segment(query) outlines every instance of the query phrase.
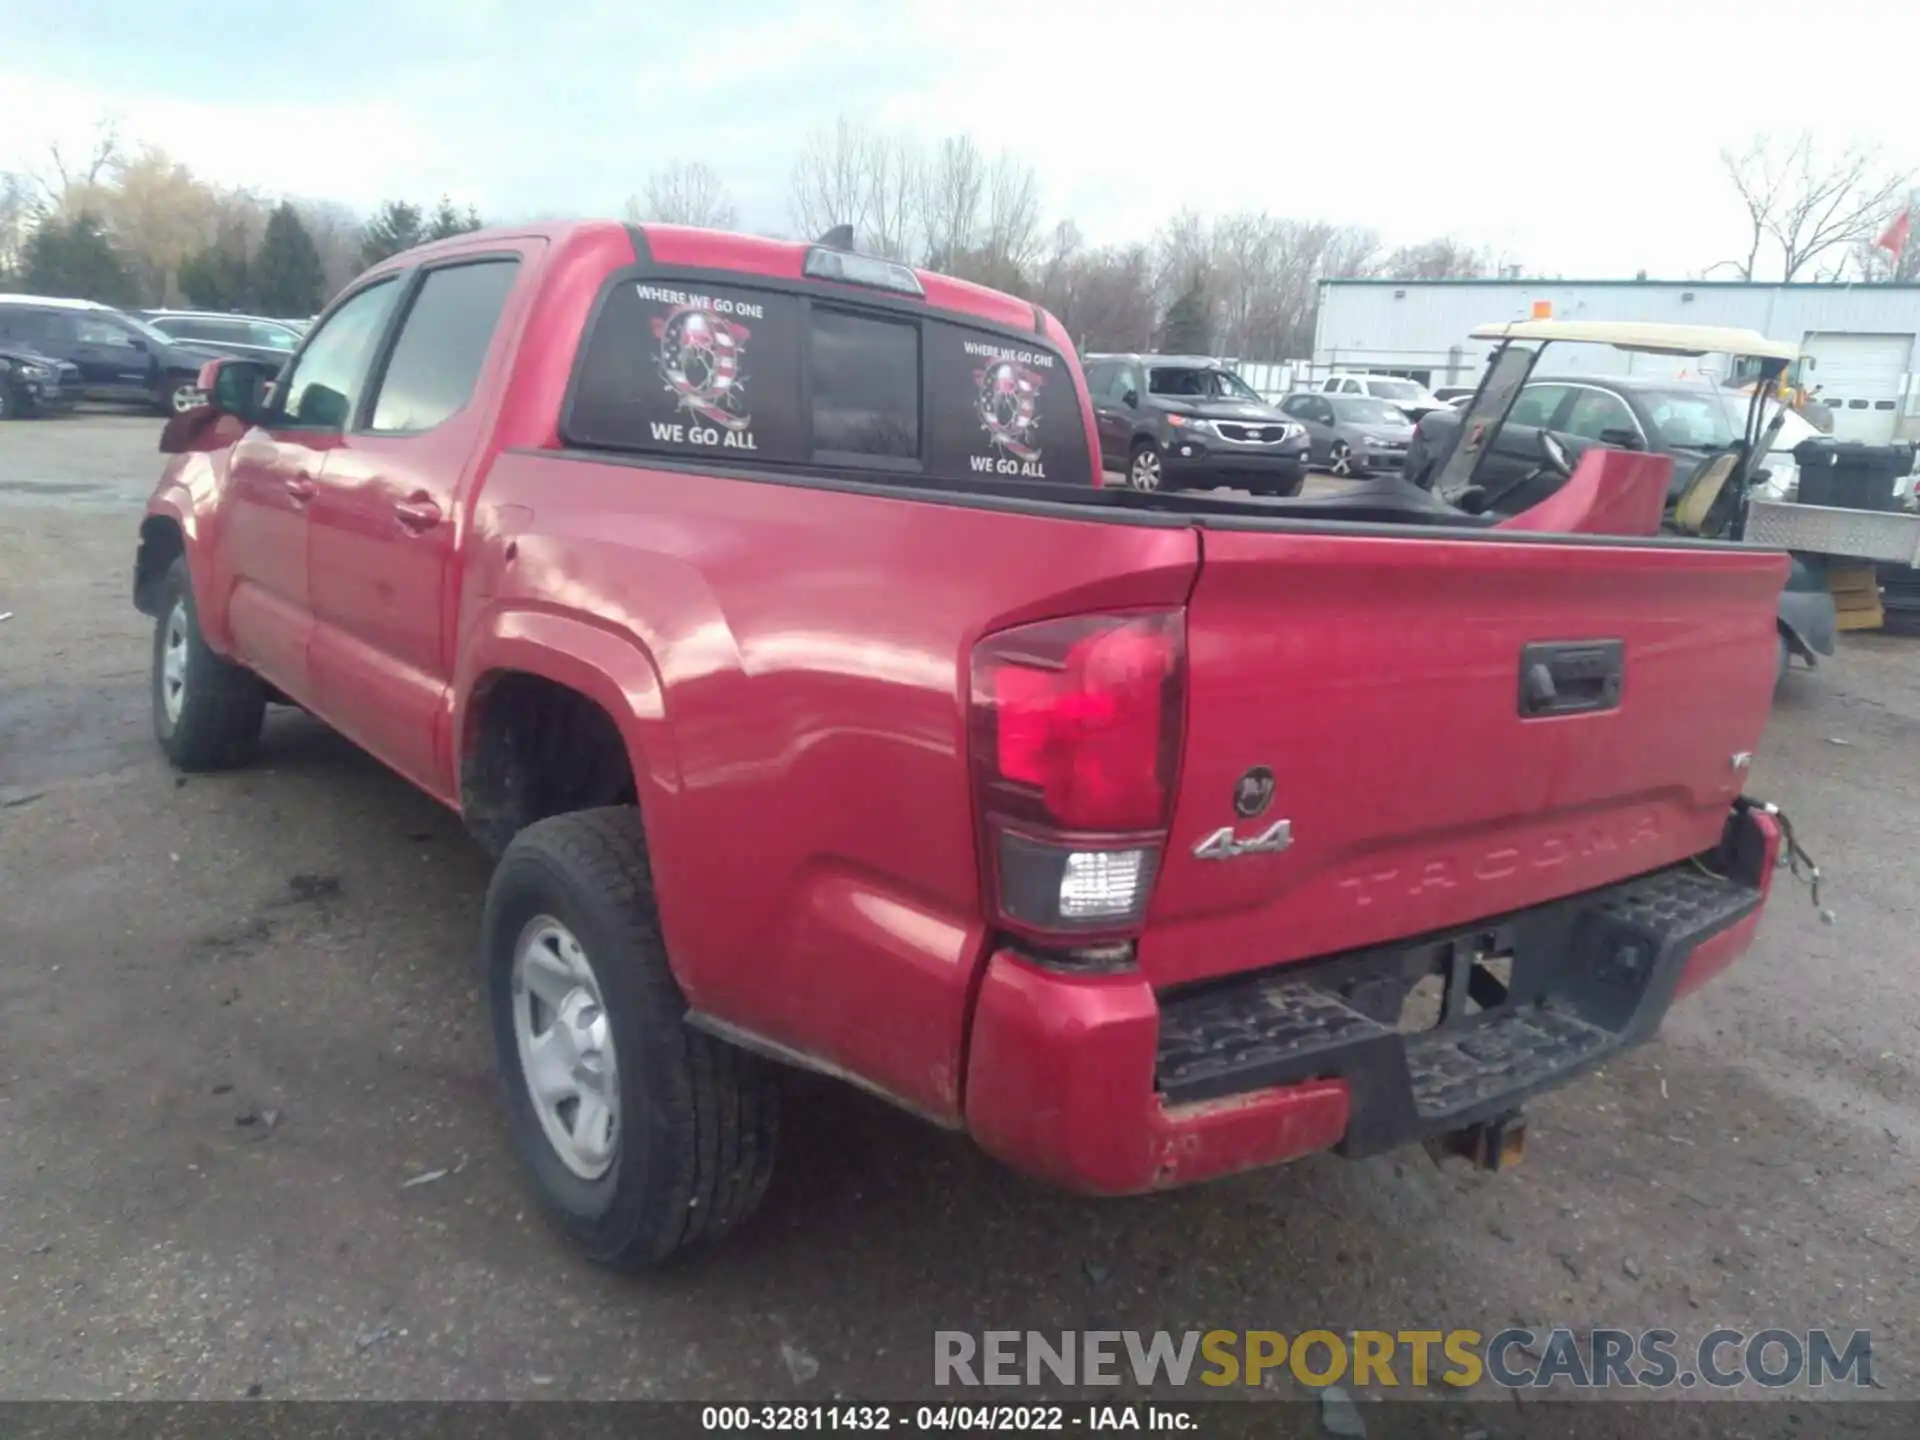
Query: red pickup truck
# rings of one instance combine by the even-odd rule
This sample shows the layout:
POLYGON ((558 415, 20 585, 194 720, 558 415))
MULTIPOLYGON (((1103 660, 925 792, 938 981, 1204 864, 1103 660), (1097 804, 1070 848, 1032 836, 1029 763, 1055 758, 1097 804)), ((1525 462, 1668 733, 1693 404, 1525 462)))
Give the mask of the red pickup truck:
MULTIPOLYGON (((1085 380, 1062 325, 1022 299, 827 246, 606 222, 474 233, 404 253, 356 278, 281 372, 217 361, 200 378, 209 404, 168 424, 169 461, 141 526, 133 596, 154 622, 152 704, 159 745, 185 770, 243 763, 273 702, 305 708, 456 811, 497 860, 481 925, 486 989, 514 1139, 549 1209, 592 1257, 638 1267, 734 1226, 760 1199, 773 1161, 780 1062, 838 1075, 975 1140, 1013 1166, 1088 1193, 1146 1192, 1336 1147, 1347 1154, 1509 1133, 1520 1103, 1654 1033, 1669 1005, 1747 947, 1771 879, 1779 834, 1741 790, 1772 697, 1782 556, 1706 542, 1491 528, 1395 481, 1273 504, 1102 487, 1085 380)), ((1600 477, 1661 458, 1599 452, 1600 477)))

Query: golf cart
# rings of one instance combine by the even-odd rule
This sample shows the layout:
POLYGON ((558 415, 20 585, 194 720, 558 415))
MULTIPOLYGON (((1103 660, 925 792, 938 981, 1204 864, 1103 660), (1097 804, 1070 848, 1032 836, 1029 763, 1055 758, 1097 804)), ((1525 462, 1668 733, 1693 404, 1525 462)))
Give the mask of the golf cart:
MULTIPOLYGON (((1511 414, 1547 346, 1558 343, 1599 344, 1625 352, 1672 357, 1731 356, 1757 375, 1743 428, 1728 441, 1695 447, 1702 459, 1661 457, 1674 465, 1657 527, 1664 533, 1738 542, 1749 539, 1750 489, 1763 474, 1755 460, 1768 454, 1786 412, 1768 401, 1800 349, 1748 329, 1651 323, 1539 320, 1483 325, 1470 338, 1496 342, 1475 397, 1460 413, 1449 454, 1435 459, 1430 470, 1435 497, 1473 515, 1511 516, 1538 504, 1541 490, 1566 483, 1587 445, 1539 425, 1528 464, 1513 465, 1512 438, 1500 445, 1511 414)), ((1835 604, 1819 565, 1796 555, 1778 614, 1781 672, 1796 654, 1812 667, 1820 654, 1833 655, 1837 626, 1835 604)), ((1645 441, 1628 432, 1608 431, 1590 443, 1613 449, 1646 449, 1645 441)))

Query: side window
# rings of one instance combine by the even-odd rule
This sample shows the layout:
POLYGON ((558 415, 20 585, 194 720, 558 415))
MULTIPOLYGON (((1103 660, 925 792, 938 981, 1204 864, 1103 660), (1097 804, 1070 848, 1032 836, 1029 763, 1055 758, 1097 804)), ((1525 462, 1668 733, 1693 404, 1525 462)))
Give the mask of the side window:
POLYGON ((1562 428, 1568 433, 1579 437, 1599 441, 1605 431, 1638 432, 1638 427, 1630 410, 1618 396, 1608 391, 1584 388, 1577 391, 1566 423, 1562 428))
POLYGON ((911 323, 873 318, 817 307, 811 311, 811 378, 814 450, 847 455, 914 458, 920 451, 920 363, 918 327, 911 323))
POLYGON ((1121 366, 1115 361, 1097 361, 1085 366, 1085 376, 1089 395, 1096 404, 1110 397, 1115 375, 1121 366))
POLYGON ((1124 403, 1130 393, 1133 397, 1136 404, 1145 391, 1144 380, 1139 366, 1127 365, 1122 367, 1117 383, 1116 398, 1124 403))
POLYGON ((55 338, 51 318, 47 313, 9 305, 0 305, 0 337, 18 341, 47 341, 55 338))
POLYGON ((256 346, 289 352, 297 348, 298 338, 293 332, 282 327, 255 322, 247 322, 248 335, 245 342, 256 346))
POLYGON ((1365 393, 1359 381, 1348 379, 1341 382, 1340 393, 1351 394, 1365 393))
POLYGON ((133 332, 118 324, 104 319, 82 318, 77 321, 78 341, 84 345, 133 349, 133 332))
POLYGON ((1548 425, 1566 393, 1565 386, 1548 384, 1528 385, 1515 402, 1506 423, 1512 425, 1543 427, 1548 425))
POLYGON ((398 285, 391 277, 377 281, 355 294, 321 324, 284 379, 279 391, 279 423, 302 429, 344 430, 349 422, 375 348, 397 293, 398 285))
POLYGON ((378 391, 370 427, 375 432, 418 431, 436 427, 465 406, 471 396, 498 320, 517 277, 518 261, 498 260, 448 266, 428 273, 409 308, 378 391))

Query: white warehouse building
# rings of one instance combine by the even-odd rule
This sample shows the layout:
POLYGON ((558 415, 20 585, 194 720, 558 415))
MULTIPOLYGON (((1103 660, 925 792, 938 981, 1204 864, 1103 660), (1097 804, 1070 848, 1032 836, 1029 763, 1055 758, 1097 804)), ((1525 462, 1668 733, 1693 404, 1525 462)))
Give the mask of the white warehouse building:
MULTIPOLYGON (((1329 280, 1321 282, 1313 362, 1316 375, 1339 369, 1407 374, 1432 386, 1476 384, 1490 346, 1466 336, 1484 323, 1548 317, 1567 320, 1632 320, 1744 327, 1804 347, 1799 377, 1833 412, 1835 437, 1875 442, 1920 436, 1920 353, 1920 284, 1514 280, 1460 281, 1329 280)), ((1725 378, 1731 362, 1724 355, 1683 362, 1588 345, 1558 345, 1543 360, 1541 373, 1660 372, 1725 378)))

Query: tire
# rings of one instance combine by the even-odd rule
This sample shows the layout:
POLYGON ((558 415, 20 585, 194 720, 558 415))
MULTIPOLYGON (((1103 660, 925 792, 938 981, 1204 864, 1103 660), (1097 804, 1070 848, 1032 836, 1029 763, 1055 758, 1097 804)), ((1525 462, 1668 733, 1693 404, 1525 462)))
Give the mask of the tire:
POLYGON ((169 417, 187 412, 198 407, 202 402, 196 376, 183 379, 176 377, 166 382, 154 401, 155 407, 160 414, 169 417))
POLYGON ((489 1018, 512 1139, 552 1220, 592 1261, 630 1272, 658 1266, 683 1249, 715 1241, 753 1213, 773 1172, 779 1097, 772 1068, 757 1057, 684 1025, 686 1003, 672 975, 659 928, 639 811, 631 806, 575 812, 540 821, 519 833, 504 852, 488 889, 481 937, 489 1018), (562 1054, 574 1102, 537 1099, 527 1073, 543 1041, 565 1029, 572 1036, 562 1054), (603 1128, 585 1125, 589 1094, 612 1118, 603 1128), (571 965, 575 951, 586 973, 556 974, 552 959, 571 965))
POLYGON ((1330 473, 1341 478, 1356 478, 1360 472, 1353 462, 1351 448, 1347 442, 1338 440, 1332 443, 1329 453, 1328 469, 1330 473))
POLYGON ((18 418, 23 414, 24 410, 8 385, 0 381, 0 422, 18 418))
POLYGON ((172 765, 189 773, 235 768, 250 759, 258 743, 266 700, 265 686, 250 672, 213 652, 202 636, 185 556, 174 559, 165 577, 154 632, 150 691, 155 736, 172 765))
POLYGON ((1144 439, 1135 443, 1130 453, 1126 475, 1128 487, 1143 492, 1156 492, 1165 489, 1164 469, 1158 447, 1153 441, 1144 439))

